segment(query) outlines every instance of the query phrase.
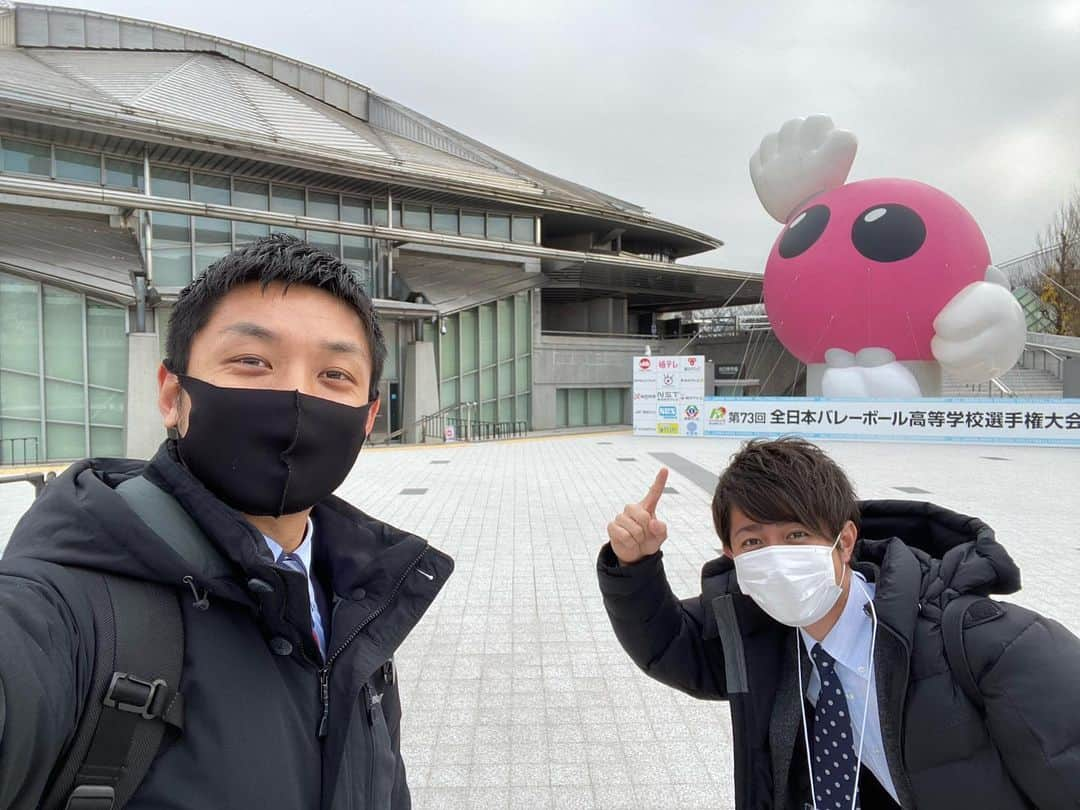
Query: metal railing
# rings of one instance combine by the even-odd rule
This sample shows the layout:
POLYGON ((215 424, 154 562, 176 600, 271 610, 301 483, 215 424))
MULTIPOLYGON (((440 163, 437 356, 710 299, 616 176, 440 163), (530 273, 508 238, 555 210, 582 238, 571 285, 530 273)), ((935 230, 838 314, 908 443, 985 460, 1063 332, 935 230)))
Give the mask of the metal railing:
POLYGON ((0 477, 0 484, 27 482, 33 485, 35 490, 35 497, 40 496, 46 485, 55 479, 56 473, 52 471, 45 473, 31 473, 19 475, 0 477))
POLYGON ((440 440, 480 441, 524 436, 528 434, 528 422, 524 420, 505 420, 487 421, 480 419, 480 404, 476 402, 465 402, 445 407, 434 413, 422 417, 410 425, 388 434, 385 440, 386 444, 403 437, 407 438, 417 431, 420 443, 426 443, 429 439, 440 440))
POLYGON ((1010 387, 997 378, 991 378, 988 382, 977 384, 970 384, 964 387, 974 396, 998 397, 1007 398, 1015 398, 1017 395, 1010 387))
POLYGON ((1032 342, 1027 342, 1019 363, 1020 368, 1038 369, 1038 360, 1041 356, 1041 369, 1052 374, 1059 380, 1063 380, 1065 355, 1060 353, 1062 349, 1032 342), (1056 367, 1054 371, 1047 367, 1048 359, 1055 361, 1056 367))
POLYGON ((19 464, 36 464, 40 462, 39 455, 39 442, 38 437, 12 437, 0 439, 0 466, 13 466, 19 464), (32 459, 28 450, 28 443, 32 444, 32 459), (17 445, 20 449, 21 453, 16 452, 17 445))

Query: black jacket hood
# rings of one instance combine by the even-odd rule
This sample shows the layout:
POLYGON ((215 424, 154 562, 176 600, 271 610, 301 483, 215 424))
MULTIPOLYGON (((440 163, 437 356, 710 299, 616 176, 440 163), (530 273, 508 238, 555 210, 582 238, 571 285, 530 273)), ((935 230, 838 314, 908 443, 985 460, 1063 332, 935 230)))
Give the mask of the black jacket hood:
MULTIPOLYGON (((179 462, 173 442, 168 441, 149 462, 121 459, 91 459, 77 462, 48 485, 15 528, 5 552, 5 558, 27 557, 63 565, 92 569, 185 588, 195 587, 208 595, 252 605, 256 602, 247 584, 250 578, 264 575, 273 562, 259 531, 236 511, 219 500, 179 462), (123 481, 140 474, 175 498, 234 567, 228 575, 193 568, 136 516, 114 489, 123 481)), ((425 540, 376 520, 332 495, 316 506, 311 514, 318 530, 313 566, 321 566, 335 593, 347 597, 360 591, 373 595, 391 590, 393 581, 427 545, 425 540)), ((453 568, 449 558, 436 552, 441 567, 453 568)))
MULTIPOLYGON (((997 541, 993 529, 981 520, 926 502, 898 500, 869 500, 860 503, 861 518, 853 568, 878 585, 875 605, 881 616, 906 636, 912 631, 917 613, 929 606, 939 611, 954 597, 962 594, 1003 595, 1015 593, 1021 586, 1020 571, 1004 547, 997 541)), ((702 573, 703 592, 711 596, 726 594, 741 595, 733 561, 725 556, 705 564, 702 573)), ((742 625, 749 632, 773 626, 773 621, 750 600, 743 598, 736 602, 742 625)))

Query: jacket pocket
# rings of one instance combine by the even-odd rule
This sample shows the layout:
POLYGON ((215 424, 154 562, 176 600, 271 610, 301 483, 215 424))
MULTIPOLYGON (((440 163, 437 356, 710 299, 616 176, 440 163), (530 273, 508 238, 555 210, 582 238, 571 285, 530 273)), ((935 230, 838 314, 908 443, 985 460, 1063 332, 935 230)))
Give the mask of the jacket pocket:
POLYGON ((360 726, 366 732, 368 739, 368 753, 367 772, 369 776, 367 785, 365 810, 387 810, 391 807, 392 795, 395 782, 397 762, 393 749, 390 733, 382 705, 383 692, 379 691, 369 682, 364 685, 360 697, 363 716, 360 726))

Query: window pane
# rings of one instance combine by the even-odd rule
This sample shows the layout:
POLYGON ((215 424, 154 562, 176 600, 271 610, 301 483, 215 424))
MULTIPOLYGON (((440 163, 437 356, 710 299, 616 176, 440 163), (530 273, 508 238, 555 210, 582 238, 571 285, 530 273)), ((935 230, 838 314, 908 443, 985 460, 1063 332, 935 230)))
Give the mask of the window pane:
POLYGON ((503 398, 498 400, 498 420, 502 422, 508 422, 513 420, 513 398, 503 398))
POLYGON ((435 208, 433 215, 433 230, 446 233, 454 234, 458 234, 458 211, 455 209, 445 209, 435 208))
POLYGON ((45 385, 46 419, 84 423, 85 419, 84 406, 85 402, 84 389, 82 383, 74 383, 60 382, 47 379, 45 385))
POLYGON ((371 208, 370 201, 366 199, 343 196, 341 216, 342 221, 358 224, 371 224, 371 208))
POLYGON ((39 371, 39 319, 38 284, 15 277, 0 274, 0 367, 34 373, 39 371))
POLYGON ((524 357, 515 361, 515 392, 520 393, 528 391, 530 384, 530 358, 524 357))
POLYGON ((275 184, 272 189, 271 211, 298 216, 305 216, 305 192, 303 188, 299 187, 283 186, 275 184))
POLYGON ((375 200, 372 207, 373 215, 373 224, 377 226, 386 227, 388 224, 387 205, 385 200, 375 200))
POLYGON ((568 389, 568 426, 575 427, 586 425, 586 389, 568 389))
POLYGON ((604 393, 603 389, 588 389, 587 400, 587 407, 588 425, 593 426, 602 425, 604 422, 604 414, 603 410, 604 398, 604 393))
POLYGON ((195 262, 194 273, 196 277, 200 275, 207 270, 210 266, 230 253, 232 249, 230 245, 225 244, 223 245, 197 245, 194 254, 195 262))
POLYGON ((4 137, 2 141, 3 149, 3 171, 41 175, 47 177, 51 175, 51 147, 47 144, 35 143, 4 137))
POLYGON ((255 241, 255 240, 269 235, 269 226, 246 222, 235 222, 234 226, 235 242, 237 246, 255 241))
POLYGON ((160 287, 183 287, 191 280, 190 216, 154 211, 151 215, 153 228, 153 270, 154 284, 160 287))
POLYGON ((233 183, 232 204, 237 207, 258 210, 268 210, 269 192, 267 184, 253 181, 234 179, 233 183))
POLYGON ((446 331, 440 337, 440 373, 443 380, 459 375, 458 352, 459 347, 458 334, 458 320, 456 316, 449 316, 442 321, 446 331))
POLYGON ((0 464, 17 464, 34 463, 43 460, 43 450, 41 442, 41 426, 39 421, 27 422, 11 419, 0 419, 0 464))
POLYGON ((354 272, 369 296, 375 297, 376 293, 374 286, 374 277, 371 253, 371 240, 365 237, 343 236, 343 258, 346 263, 354 272))
POLYGON ((458 397, 458 387, 456 378, 441 383, 440 404, 440 408, 444 408, 456 404, 460 401, 458 397))
POLYGON ((623 406, 625 393, 623 389, 605 389, 605 424, 614 425, 623 424, 623 406))
POLYGON ((513 217, 512 232, 513 242, 533 243, 535 240, 535 230, 534 219, 531 217, 513 217))
POLYGON ((513 393, 513 373, 512 362, 499 363, 498 370, 498 395, 502 397, 513 393))
POLYGON ((90 437, 92 457, 125 457, 125 449, 123 443, 123 433, 122 429, 100 427, 92 427, 90 437))
POLYGON ((399 334, 398 323, 395 321, 383 321, 382 325, 387 348, 387 354, 383 372, 383 379, 388 380, 396 380, 398 377, 398 346, 399 334))
POLYGON ((226 176, 194 173, 193 199, 201 202, 220 205, 231 205, 230 178, 226 176))
POLYGON ((527 428, 531 425, 530 402, 529 396, 518 396, 515 401, 514 419, 518 421, 524 421, 527 428))
POLYGON ((461 212, 460 231, 461 235, 485 237, 485 216, 483 213, 471 212, 461 212))
POLYGON ((87 326, 89 373, 89 383, 124 390, 127 382, 127 348, 126 323, 127 313, 125 308, 108 305, 92 301, 87 301, 87 326))
POLYGON ((525 294, 514 296, 516 344, 516 352, 519 356, 530 353, 531 335, 531 313, 529 295, 525 294))
POLYGON ((393 204, 393 227, 398 228, 402 227, 402 208, 400 203, 393 204))
POLYGON ((336 221, 340 219, 338 195, 320 192, 308 191, 307 216, 336 221))
POLYGON ((151 166, 151 194, 158 196, 185 199, 190 199, 190 182, 188 169, 176 169, 159 166, 151 166))
POLYGON ((55 149, 56 175, 58 179, 70 180, 101 185, 101 156, 96 153, 90 153, 65 149, 58 147, 55 149))
POLYGON ((510 241, 510 219, 508 216, 496 215, 488 215, 487 228, 487 235, 489 239, 493 239, 506 241, 510 241))
POLYGON ((463 376, 461 379, 460 395, 463 402, 473 402, 478 401, 478 376, 475 372, 463 376))
MULTIPOLYGON (((78 382, 83 382, 83 300, 81 295, 46 286, 44 290, 44 328, 45 372, 47 376, 78 382)), ((50 418, 68 418, 54 415, 50 414, 50 418)))
POLYGON ((231 245, 231 222, 227 220, 199 217, 193 219, 195 230, 195 240, 197 244, 206 245, 231 245))
POLYGON ((39 376, 0 371, 0 415, 7 418, 15 418, 31 420, 40 419, 40 397, 39 376))
POLYGON ((480 361, 482 366, 487 366, 495 362, 495 346, 496 342, 495 327, 495 304, 485 304, 480 307, 479 337, 480 349, 480 361))
POLYGON ((340 259, 341 253, 339 239, 339 235, 335 233, 316 231, 307 231, 307 241, 312 245, 340 259))
POLYGON ((514 355, 513 338, 513 310, 510 299, 500 299, 497 303, 498 353, 499 360, 505 360, 512 359, 514 355))
POLYGON ((568 427, 568 398, 566 389, 556 389, 556 427, 568 427))
POLYGON ((46 434, 49 460, 70 460, 85 457, 86 450, 85 446, 86 432, 85 425, 69 425, 48 423, 46 427, 46 434))
POLYGON ((431 230, 431 214, 430 209, 424 206, 406 204, 404 207, 404 227, 408 229, 419 230, 431 230))
POLYGON ((105 161, 106 179, 106 185, 122 188, 136 188, 141 191, 144 185, 143 165, 138 162, 106 157, 105 161))
POLYGON ((495 421, 496 417, 496 403, 493 401, 481 405, 480 411, 481 421, 491 423, 495 421))
POLYGON ((460 333, 462 364, 462 372, 468 372, 477 370, 477 311, 473 309, 459 313, 460 323, 460 333))
POLYGON ((90 388, 90 424, 95 425, 109 425, 122 427, 124 423, 124 406, 125 394, 96 388, 90 388))
POLYGON ((489 368, 480 372, 480 400, 487 400, 493 399, 496 395, 496 374, 494 368, 489 368))

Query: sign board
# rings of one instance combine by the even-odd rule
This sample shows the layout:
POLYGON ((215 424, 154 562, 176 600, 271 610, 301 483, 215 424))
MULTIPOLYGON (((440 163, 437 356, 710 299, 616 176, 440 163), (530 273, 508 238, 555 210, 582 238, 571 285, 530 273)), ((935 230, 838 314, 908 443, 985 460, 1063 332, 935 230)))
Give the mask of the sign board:
POLYGON ((703 419, 705 392, 705 357, 700 355, 686 356, 640 356, 634 358, 633 387, 633 425, 635 435, 702 436, 704 424, 703 419))
POLYGON ((1080 399, 942 399, 887 400, 799 398, 710 397, 705 399, 702 435, 709 437, 753 438, 798 435, 810 439, 921 442, 960 442, 984 444, 1018 444, 1080 447, 1080 399))
POLYGON ((456 431, 455 426, 451 425, 447 425, 444 429, 444 441, 448 442, 452 442, 456 440, 456 431))

